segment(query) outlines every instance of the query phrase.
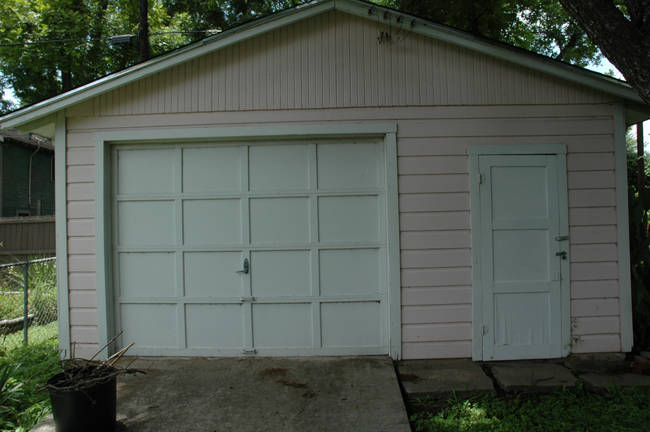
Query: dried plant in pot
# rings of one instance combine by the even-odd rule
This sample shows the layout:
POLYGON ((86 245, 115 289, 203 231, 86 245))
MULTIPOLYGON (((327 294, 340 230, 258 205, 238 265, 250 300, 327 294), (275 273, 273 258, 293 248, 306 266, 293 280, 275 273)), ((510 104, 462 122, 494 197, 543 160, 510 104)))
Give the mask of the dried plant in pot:
POLYGON ((49 392, 57 432, 111 432, 115 431, 117 394, 116 389, 116 379, 117 375, 142 372, 138 370, 114 366, 133 344, 131 344, 105 361, 74 359, 62 361, 63 371, 50 378, 45 387, 49 392))

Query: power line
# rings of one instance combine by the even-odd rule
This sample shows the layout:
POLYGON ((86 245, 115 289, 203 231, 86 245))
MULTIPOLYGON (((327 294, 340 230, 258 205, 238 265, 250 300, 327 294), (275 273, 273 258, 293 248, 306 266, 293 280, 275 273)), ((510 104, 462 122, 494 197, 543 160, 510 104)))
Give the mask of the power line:
MULTIPOLYGON (((138 36, 134 34, 126 34, 122 35, 117 35, 99 38, 74 38, 56 39, 33 41, 28 41, 9 43, 0 43, 0 47, 12 47, 49 44, 75 42, 83 42, 87 43, 95 41, 103 41, 101 40, 112 42, 116 44, 127 43, 134 38, 138 36)), ((150 36, 178 34, 217 33, 221 32, 221 30, 190 30, 184 31, 179 30, 175 31, 163 31, 150 33, 150 36)))

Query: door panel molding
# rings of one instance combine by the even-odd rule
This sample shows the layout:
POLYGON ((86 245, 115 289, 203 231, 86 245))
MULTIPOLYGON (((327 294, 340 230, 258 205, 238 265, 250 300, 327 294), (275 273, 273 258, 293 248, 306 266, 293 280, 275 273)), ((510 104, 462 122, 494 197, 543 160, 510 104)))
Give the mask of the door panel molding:
MULTIPOLYGON (((518 155, 544 155, 555 160, 555 165, 557 169, 556 185, 551 187, 557 188, 557 200, 559 223, 559 240, 554 245, 563 250, 569 251, 568 230, 568 198, 566 160, 566 144, 548 144, 546 145, 482 145, 468 147, 469 163, 471 224, 472 234, 472 300, 473 304, 472 313, 473 320, 472 327, 472 357, 474 361, 489 360, 484 357, 484 337, 487 323, 483 308, 484 302, 482 274, 484 270, 481 264, 488 258, 482 252, 485 245, 482 244, 481 235, 485 221, 483 215, 487 210, 482 207, 479 187, 482 180, 479 165, 479 156, 492 156, 498 159, 499 155, 507 156, 518 155)), ((569 260, 560 260, 561 318, 561 356, 567 356, 570 350, 570 287, 569 260)))

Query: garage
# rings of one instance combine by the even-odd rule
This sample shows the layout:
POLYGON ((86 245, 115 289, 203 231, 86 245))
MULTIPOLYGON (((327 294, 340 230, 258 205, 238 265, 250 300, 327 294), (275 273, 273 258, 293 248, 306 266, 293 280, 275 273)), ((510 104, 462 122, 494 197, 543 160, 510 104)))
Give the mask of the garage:
POLYGON ((113 291, 116 331, 122 331, 121 346, 134 342, 133 355, 257 355, 388 354, 389 320, 387 302, 386 180, 383 141, 370 139, 228 142, 224 143, 124 144, 111 147, 112 176, 111 195, 113 291))

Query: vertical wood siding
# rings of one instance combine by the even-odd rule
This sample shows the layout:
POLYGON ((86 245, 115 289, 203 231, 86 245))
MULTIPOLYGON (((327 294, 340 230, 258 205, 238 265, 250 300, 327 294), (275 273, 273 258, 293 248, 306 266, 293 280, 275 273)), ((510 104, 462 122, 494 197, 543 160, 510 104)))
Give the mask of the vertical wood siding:
POLYGON ((606 97, 596 91, 573 84, 561 82, 536 72, 403 30, 391 28, 375 20, 364 19, 338 12, 329 12, 217 51, 127 85, 77 107, 73 115, 96 116, 156 113, 230 111, 350 107, 393 106, 542 104, 567 103, 596 103, 606 101, 606 97), (392 32, 392 42, 379 42, 379 32, 392 32))
POLYGON ((92 355, 97 347, 95 276, 94 133, 101 130, 252 124, 395 121, 398 125, 398 158, 402 285, 402 322, 404 358, 471 357, 471 242, 467 145, 498 144, 566 144, 568 168, 573 352, 620 350, 613 128, 611 99, 596 92, 442 43, 402 32, 393 32, 394 44, 378 44, 378 32, 388 30, 384 25, 338 13, 328 13, 210 54, 131 84, 68 110, 68 144, 67 165, 70 314, 72 339, 79 355, 92 355))

